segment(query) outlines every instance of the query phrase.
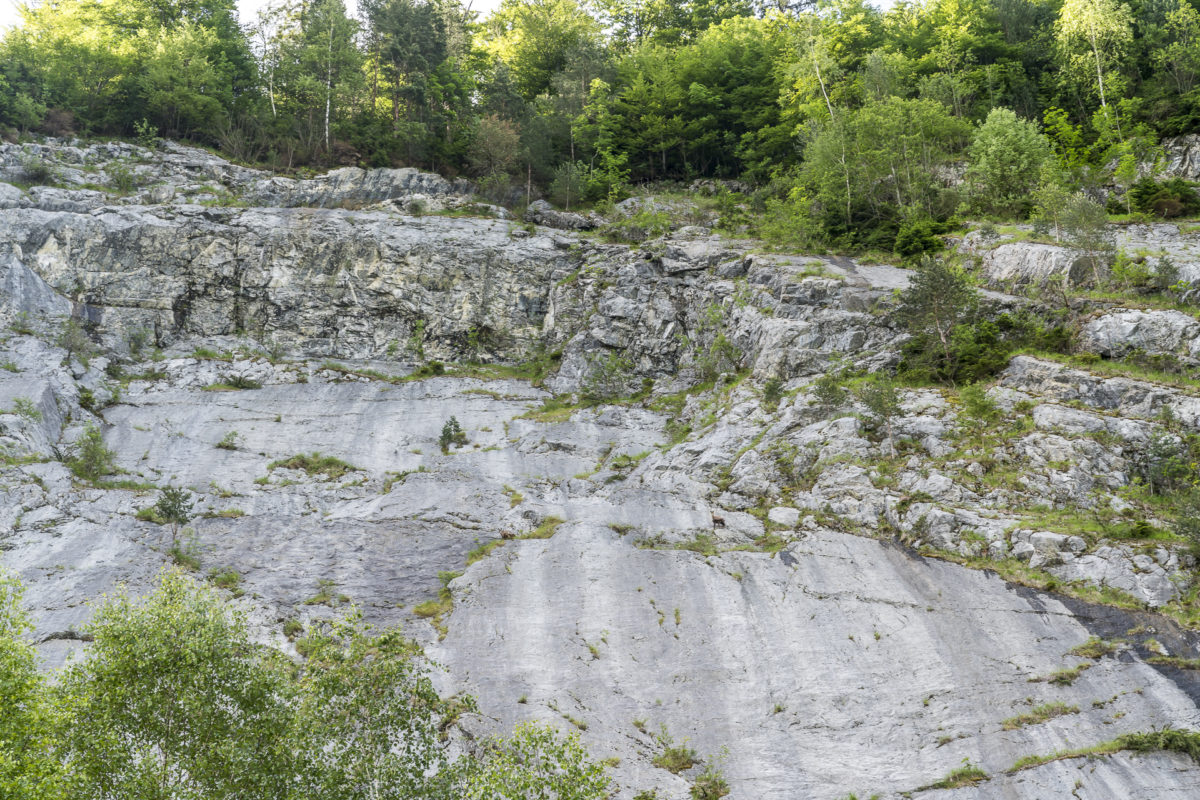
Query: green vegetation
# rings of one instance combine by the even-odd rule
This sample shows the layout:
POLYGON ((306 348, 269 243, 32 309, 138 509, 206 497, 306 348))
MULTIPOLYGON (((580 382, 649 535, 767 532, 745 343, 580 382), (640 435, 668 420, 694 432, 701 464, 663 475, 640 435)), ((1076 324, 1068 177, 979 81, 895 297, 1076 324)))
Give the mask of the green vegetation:
MULTIPOLYGON (((432 686, 417 647, 394 631, 373 632, 355 612, 311 628, 297 646, 306 655, 298 662, 253 643, 244 616, 227 605, 212 589, 177 572, 167 572, 147 598, 135 599, 122 591, 107 598, 85 630, 92 642, 85 656, 51 677, 38 672, 32 646, 23 638, 31 626, 20 605, 20 585, 0 574, 0 695, 7 713, 0 715, 0 790, 14 800, 46 800, 206 796, 264 800, 280 798, 513 798, 510 787, 565 800, 600 800, 610 785, 601 763, 590 760, 577 739, 534 724, 519 727, 510 739, 489 739, 475 757, 454 755, 446 733, 460 714, 475 707, 470 697, 440 698, 432 686), (364 774, 379 777, 381 792, 363 781, 364 774)), ((284 632, 296 637, 305 629, 290 619, 284 632)), ((235 572, 216 573, 216 582, 231 583, 235 572)))
POLYGON ((1033 678, 1029 682, 1047 682, 1054 685, 1065 686, 1072 685, 1080 676, 1085 671, 1092 666, 1086 663, 1082 663, 1073 667, 1057 670, 1047 675, 1033 678))
POLYGON ((1063 715, 1079 713, 1078 706, 1069 706, 1060 702, 1054 702, 1035 707, 1030 712, 1012 717, 1003 721, 1002 725, 1005 730, 1011 730, 1029 725, 1038 724, 1063 715))
POLYGON ((467 567, 484 558, 494 550, 503 544, 503 539, 497 539, 479 545, 468 553, 466 559, 467 567))
POLYGON ((1108 755, 1125 750, 1140 752, 1164 751, 1182 753, 1200 764, 1200 733, 1186 730, 1167 728, 1160 731, 1143 732, 1126 734, 1109 741, 1085 747, 1060 751, 1044 756, 1034 755, 1026 756, 1018 760, 1007 772, 1013 773, 1059 760, 1086 757, 1090 758, 1108 755))
POLYGON ((1075 656, 1087 658, 1098 659, 1111 654, 1119 648, 1119 644, 1102 639, 1098 637, 1092 636, 1085 642, 1072 648, 1068 653, 1075 656))
POLYGON ((101 432, 95 425, 89 423, 77 443, 75 456, 66 463, 74 475, 83 480, 94 482, 116 471, 115 453, 105 446, 101 432))
POLYGON ((301 470, 311 475, 324 475, 327 479, 334 480, 342 477, 350 472, 360 469, 333 456, 323 456, 317 451, 309 455, 299 454, 283 460, 274 461, 267 466, 270 471, 279 468, 295 470, 301 470))
POLYGON ((686 747, 686 742, 676 745, 664 726, 657 738, 658 742, 662 748, 661 752, 652 759, 653 764, 672 773, 677 774, 691 768, 697 763, 697 755, 694 749, 686 747))
POLYGON ((261 389, 263 385, 259 382, 239 375, 226 375, 221 377, 218 382, 204 386, 202 391, 232 391, 261 389))
POLYGON ((522 539, 549 539, 554 535, 558 527, 566 521, 554 515, 550 515, 545 517, 539 525, 529 532, 518 537, 522 539))
POLYGON ((950 789, 971 786, 990 779, 990 776, 977 766, 964 759, 964 765, 951 771, 942 779, 932 784, 920 788, 920 790, 937 789, 950 789))
POLYGON ((443 454, 449 454, 451 446, 463 446, 467 444, 468 440, 466 434, 461 428, 459 423, 455 417, 451 416, 448 421, 444 424, 439 437, 439 446, 443 454))

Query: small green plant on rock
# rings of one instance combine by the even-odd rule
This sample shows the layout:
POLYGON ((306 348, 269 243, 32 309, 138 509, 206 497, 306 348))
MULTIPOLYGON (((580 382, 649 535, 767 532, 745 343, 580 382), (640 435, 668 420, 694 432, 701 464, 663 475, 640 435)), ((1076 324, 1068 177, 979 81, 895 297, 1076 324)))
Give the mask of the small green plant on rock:
POLYGON ((100 430, 93 424, 88 424, 77 445, 76 454, 67 464, 72 473, 81 479, 93 482, 116 471, 115 453, 106 447, 100 430))
POLYGON ((299 454, 283 460, 275 461, 268 465, 269 470, 280 468, 304 471, 310 475, 325 475, 328 479, 335 480, 340 478, 352 471, 359 471, 359 468, 332 456, 323 456, 317 451, 309 455, 299 454))
POLYGON ((962 766, 953 770, 943 779, 927 786, 921 788, 921 790, 932 789, 950 789, 971 786, 991 778, 980 768, 964 757, 962 766))
POLYGON ((690 797, 694 800, 717 800, 729 794, 731 790, 721 771, 710 764, 696 779, 690 790, 690 797))
POLYGON ((776 409, 783 396, 783 382, 778 376, 773 376, 766 381, 763 386, 762 395, 764 406, 771 410, 776 409))
POLYGON ((588 357, 588 373, 581 390, 581 399, 585 404, 597 404, 613 401, 627 393, 634 368, 633 362, 619 353, 611 352, 604 355, 593 354, 588 357))
POLYGON ((1068 651, 1070 655, 1087 658, 1099 659, 1114 652, 1118 649, 1118 644, 1093 636, 1086 641, 1068 651))
POLYGON ((32 422, 41 422, 43 417, 41 413, 30 399, 25 397, 18 397, 13 400, 13 413, 32 422))
POLYGON ((240 436, 236 431, 228 431, 215 446, 217 449, 232 450, 237 450, 240 436))
POLYGON ((160 497, 152 509, 157 521, 161 524, 171 524, 172 546, 176 544, 176 538, 179 527, 186 524, 191 519, 192 502, 190 493, 181 488, 169 486, 161 490, 160 497))
POLYGON ((1005 730, 1013 730, 1024 726, 1041 723, 1060 716, 1079 713, 1078 706, 1069 706, 1060 702, 1054 702, 1035 707, 1029 713, 1018 715, 1003 721, 1002 725, 1005 730))
POLYGON ((68 318, 63 322, 55 341, 56 345, 67 352, 67 361, 72 357, 77 357, 86 367, 88 357, 95 351, 95 347, 85 331, 78 321, 72 318, 68 318))
POLYGON ((678 774, 694 766, 698 761, 697 755, 694 749, 686 747, 686 739, 677 746, 664 724, 656 738, 658 743, 663 749, 652 761, 653 765, 666 770, 674 774, 678 774))
POLYGON ((452 416, 443 426, 439 439, 439 445, 443 454, 448 454, 451 446, 464 446, 469 442, 456 417, 452 416))

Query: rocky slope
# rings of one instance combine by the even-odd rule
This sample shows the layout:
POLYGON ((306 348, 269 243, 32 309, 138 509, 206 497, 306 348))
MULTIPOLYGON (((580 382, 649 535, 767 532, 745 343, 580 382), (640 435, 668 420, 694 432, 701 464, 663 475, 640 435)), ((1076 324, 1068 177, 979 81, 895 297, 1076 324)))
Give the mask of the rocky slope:
MULTIPOLYGON (((696 227, 632 248, 565 230, 523 226, 464 194, 469 188, 409 170, 343 170, 307 181, 276 179, 183 147, 152 153, 127 145, 0 147, 0 178, 26 182, 36 157, 62 186, 22 188, 0 183, 0 417, 0 546, 3 563, 25 579, 46 664, 59 664, 78 648, 91 601, 120 582, 142 588, 173 559, 171 529, 137 517, 164 485, 189 487, 198 516, 174 542, 201 574, 216 574, 251 612, 263 638, 290 650, 283 623, 327 618, 352 601, 375 623, 403 625, 442 666, 440 688, 475 694, 481 713, 463 724, 484 731, 534 717, 580 731, 597 757, 612 757, 621 799, 649 790, 683 800, 703 765, 674 774, 652 764, 670 737, 724 772, 735 798, 956 797, 1187 798, 1200 780, 1200 767, 1180 755, 1148 753, 1059 760, 1009 773, 1017 759, 1108 742, 1121 733, 1200 725, 1200 678, 1175 660, 1200 657, 1200 636, 1175 621, 1195 616, 1192 558, 1170 540, 1131 541, 1072 526, 1070 518, 1122 514, 1136 459, 1157 431, 1200 427, 1200 398, 1194 390, 1017 356, 990 392, 1005 414, 985 432, 963 417, 953 392, 908 390, 894 428, 898 455, 853 400, 823 408, 811 381, 842 364, 872 370, 895 364, 900 336, 885 315, 907 272, 843 259, 769 256, 696 227), (99 487, 77 481, 64 464, 88 424, 99 426, 121 472, 99 487), (552 395, 601 388, 642 402, 564 408, 552 395), (968 760, 991 780, 959 789, 927 789, 968 760), (442 453, 438 434, 453 415, 469 440, 442 453), (69 316, 87 322, 95 353, 62 332, 69 316), (1068 711, 1021 725, 1006 721, 1052 702, 1068 711), (1095 658, 1070 652, 1093 636, 1113 643, 1095 658), (290 458, 316 452, 345 461, 349 470, 290 458), (771 377, 783 379, 780 398, 763 397, 771 377), (1040 592, 1002 578, 1056 587, 1040 592)), ((1115 356, 1130 348, 1196 358, 1197 321, 1181 312, 1112 309, 1095 315, 1081 335, 1095 353, 1115 356)), ((1189 269, 1190 233, 1156 232, 1189 269)), ((993 301, 1017 307, 1027 300, 994 293, 993 301)))

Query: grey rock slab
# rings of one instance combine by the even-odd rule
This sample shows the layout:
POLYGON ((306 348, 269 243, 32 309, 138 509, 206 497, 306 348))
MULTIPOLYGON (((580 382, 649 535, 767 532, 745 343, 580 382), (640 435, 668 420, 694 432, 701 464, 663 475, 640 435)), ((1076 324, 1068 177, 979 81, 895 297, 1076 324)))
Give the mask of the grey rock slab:
POLYGON ((1064 736, 1076 743, 1096 742, 1152 724, 1195 724, 1200 718, 1194 702, 1169 680, 1145 665, 1106 662, 1069 688, 1030 684, 1027 679, 1062 667, 1061 654, 1087 638, 1088 630, 1052 597, 1023 598, 994 576, 916 558, 872 540, 818 531, 787 549, 788 558, 732 553, 708 559, 689 553, 636 550, 613 533, 580 525, 549 540, 512 543, 453 582, 455 605, 446 639, 431 652, 448 670, 443 687, 471 692, 481 700, 481 712, 503 730, 529 717, 567 726, 566 714, 587 723, 583 737, 598 755, 622 758, 615 772, 624 799, 655 785, 670 798, 686 797, 686 786, 648 763, 658 750, 651 735, 640 734, 631 723, 642 718, 651 734, 662 725, 707 758, 728 747, 723 769, 736 797, 837 799, 845 795, 910 790, 938 779, 969 758, 990 772, 1005 769, 1021 756, 1057 747, 1064 736), (1082 713, 1018 731, 1002 731, 1001 720, 1020 712, 1030 694, 1077 704, 1082 713), (1123 698, 1120 718, 1090 708, 1090 699, 1120 694, 1134 681, 1144 694, 1123 698), (936 740, 947 733, 956 738, 943 748, 936 740))

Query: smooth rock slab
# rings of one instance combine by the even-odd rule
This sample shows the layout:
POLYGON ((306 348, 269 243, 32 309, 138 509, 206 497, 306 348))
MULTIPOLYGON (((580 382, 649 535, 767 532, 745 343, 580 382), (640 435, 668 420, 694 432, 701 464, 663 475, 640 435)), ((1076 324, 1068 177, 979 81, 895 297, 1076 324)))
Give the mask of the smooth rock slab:
MULTIPOLYGON (((617 755, 621 799, 657 786, 661 798, 684 800, 693 773, 674 776, 648 763, 661 749, 652 736, 663 726, 707 759, 728 747, 723 769, 737 798, 822 800, 911 790, 938 780, 968 758, 990 772, 1002 771, 1023 755, 1105 741, 1121 733, 1169 724, 1196 727, 1200 711, 1182 689, 1147 664, 1102 660, 1068 688, 1028 681, 1074 663, 1065 652, 1088 638, 1089 630, 1053 597, 1014 591, 993 575, 917 558, 875 540, 819 531, 775 556, 734 552, 717 557, 634 549, 614 532, 578 525, 547 541, 515 542, 475 565, 453 584, 455 603, 447 637, 431 654, 449 670, 443 688, 468 691, 480 699, 482 714, 502 730, 531 717, 569 728, 566 715, 588 724, 583 736, 599 757, 617 755), (1027 698, 1079 705, 1080 713, 1014 731, 1003 731, 1001 720, 1028 710, 1027 698), (1100 709, 1091 700, 1118 697, 1100 709), (636 730, 633 720, 645 720, 647 733, 636 730)), ((1140 790, 1137 770, 1111 784, 1131 794, 1140 790)), ((1184 766, 1174 785, 1200 782, 1200 767, 1184 766)), ((1029 799, 1051 796, 1033 791, 1012 794, 1029 799)))

